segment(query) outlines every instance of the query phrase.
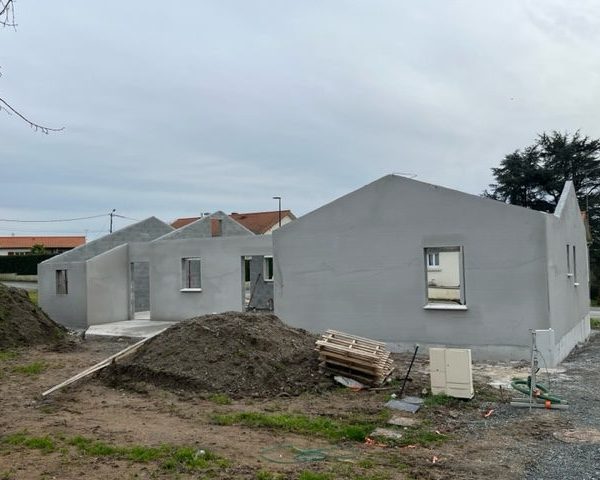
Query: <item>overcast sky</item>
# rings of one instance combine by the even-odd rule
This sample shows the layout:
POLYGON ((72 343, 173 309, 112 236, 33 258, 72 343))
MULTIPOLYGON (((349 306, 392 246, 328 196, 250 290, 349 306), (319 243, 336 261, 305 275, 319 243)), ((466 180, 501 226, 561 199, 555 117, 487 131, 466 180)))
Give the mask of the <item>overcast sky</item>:
MULTIPOLYGON (((439 1, 196 0, 167 2, 132 0, 116 3, 18 0, 15 13, 18 29, 0 29, 0 96, 37 122, 66 129, 49 135, 34 132, 14 116, 0 115, 0 218, 43 219, 89 216, 111 211, 136 219, 154 215, 166 221, 210 211, 256 211, 277 209, 275 195, 283 196, 283 206, 301 215, 386 174, 396 172, 414 175, 420 180, 478 194, 491 182, 490 168, 497 165, 505 154, 532 143, 538 133, 555 129, 600 137, 600 2, 567 0, 439 1)), ((48 225, 0 222, 0 235, 34 233, 86 233, 92 239, 108 228, 108 218, 48 225)), ((117 219, 117 229, 129 221, 117 219)))

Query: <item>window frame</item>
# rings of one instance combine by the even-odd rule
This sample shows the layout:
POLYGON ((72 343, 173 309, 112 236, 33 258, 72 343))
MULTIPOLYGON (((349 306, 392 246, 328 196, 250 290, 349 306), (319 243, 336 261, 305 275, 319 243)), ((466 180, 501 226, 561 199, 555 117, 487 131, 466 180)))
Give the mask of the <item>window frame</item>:
MULTIPOLYGON (((430 245, 423 247, 424 269, 424 283, 425 303, 422 309, 431 310, 468 310, 465 282, 464 253, 464 245, 430 245), (429 282, 428 273, 434 271, 441 271, 441 267, 429 268, 429 254, 437 252, 438 256, 440 252, 457 252, 459 255, 458 265, 460 303, 442 302, 431 302, 429 296, 429 282)), ((439 255, 438 257, 438 265, 439 263, 439 255)))
POLYGON ((68 286, 68 269, 55 269, 55 279, 56 295, 68 295, 69 291, 68 286), (60 287, 65 287, 63 292, 63 288, 60 287))
POLYGON ((202 292, 202 261, 201 257, 183 257, 181 260, 181 285, 180 292, 202 292), (198 286, 192 285, 191 282, 191 268, 192 262, 198 262, 199 266, 198 282, 198 286))
POLYGON ((273 282, 274 280, 274 268, 273 257, 272 255, 270 256, 264 256, 263 259, 263 277, 265 282, 273 282), (271 273, 270 277, 266 274, 268 274, 268 266, 269 262, 271 265, 271 273))

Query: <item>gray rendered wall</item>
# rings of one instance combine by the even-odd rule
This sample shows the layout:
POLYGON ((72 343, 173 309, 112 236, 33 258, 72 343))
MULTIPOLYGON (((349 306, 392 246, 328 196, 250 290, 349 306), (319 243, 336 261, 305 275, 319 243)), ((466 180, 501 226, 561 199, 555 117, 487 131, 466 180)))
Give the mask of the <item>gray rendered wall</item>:
POLYGON ((72 329, 87 329, 87 315, 86 266, 85 262, 46 262, 38 264, 38 301, 40 306, 54 321, 72 329), (56 270, 67 269, 68 287, 68 295, 56 294, 56 270))
POLYGON ((584 340, 589 334, 589 287, 588 254, 586 233, 573 187, 570 181, 565 187, 555 214, 547 216, 548 256, 548 285, 549 291, 550 325, 555 331, 555 342, 559 343, 563 339, 564 345, 560 345, 555 363, 563 359, 577 343, 584 340), (568 276, 567 265, 567 243, 572 253, 572 245, 576 246, 577 280, 580 285, 575 285, 575 278, 568 276))
POLYGON ((173 231, 172 227, 153 217, 144 220, 121 229, 69 251, 65 253, 47 260, 47 262, 57 262, 84 261, 112 249, 117 246, 132 242, 148 242, 173 231))
POLYGON ((250 281, 252 296, 248 307, 249 309, 264 310, 273 310, 273 281, 265 281, 264 272, 264 256, 253 256, 250 262, 250 281))
POLYGON ((159 240, 152 243, 152 252, 150 262, 150 299, 152 320, 164 320, 177 321, 204 314, 231 310, 242 311, 242 292, 243 282, 241 256, 272 255, 271 236, 252 236, 169 240, 159 240), (202 292, 182 292, 182 259, 188 257, 201 257, 202 292))
POLYGON ((331 328, 390 342, 400 350, 417 342, 421 344, 474 347, 474 356, 481 358, 524 358, 529 353, 529 328, 541 329, 549 327, 546 270, 545 214, 400 177, 389 175, 304 216, 274 232, 275 280, 275 311, 285 322, 316 332, 331 328), (467 311, 426 310, 424 248, 437 246, 463 246, 467 311))
POLYGON ((245 227, 232 219, 222 211, 218 211, 209 216, 205 217, 163 236, 160 240, 173 240, 191 238, 199 238, 212 237, 211 219, 219 219, 222 221, 221 228, 221 237, 255 235, 245 227))
POLYGON ((88 325, 93 325, 125 320, 129 320, 129 278, 128 245, 122 245, 95 257, 87 261, 87 317, 88 325))

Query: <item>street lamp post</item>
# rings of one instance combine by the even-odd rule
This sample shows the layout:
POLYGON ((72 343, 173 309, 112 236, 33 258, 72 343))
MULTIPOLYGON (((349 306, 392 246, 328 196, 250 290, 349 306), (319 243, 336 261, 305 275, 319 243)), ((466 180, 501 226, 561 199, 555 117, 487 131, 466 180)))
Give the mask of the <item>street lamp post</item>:
POLYGON ((272 198, 278 200, 278 226, 281 227, 281 201, 282 197, 280 196, 275 196, 272 198))
POLYGON ((110 217, 110 224, 109 233, 112 233, 113 229, 113 217, 116 211, 116 209, 114 209, 109 213, 110 217))

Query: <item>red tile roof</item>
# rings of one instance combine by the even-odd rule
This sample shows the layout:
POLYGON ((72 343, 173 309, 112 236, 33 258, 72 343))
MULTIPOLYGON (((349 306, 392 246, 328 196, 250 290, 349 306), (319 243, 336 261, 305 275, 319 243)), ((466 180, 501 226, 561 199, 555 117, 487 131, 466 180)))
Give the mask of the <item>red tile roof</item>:
MULTIPOLYGON (((274 211, 256 212, 240 213, 234 212, 229 217, 241 224, 255 234, 263 234, 277 224, 279 220, 279 210, 274 211)), ((176 219, 171 225, 173 228, 178 229, 183 227, 203 217, 185 217, 176 219)), ((292 220, 296 218, 290 210, 281 210, 281 218, 290 217, 292 220)))
MULTIPOLYGON (((263 234, 269 230, 274 226, 278 224, 279 218, 279 211, 265 211, 267 212, 233 213, 229 216, 256 234, 263 234)), ((292 220, 296 218, 290 210, 281 210, 281 218, 290 217, 292 220)))
POLYGON ((203 217, 186 217, 182 218, 179 218, 170 224, 173 228, 178 229, 183 227, 203 217))
POLYGON ((40 244, 47 248, 73 248, 85 244, 86 238, 85 236, 40 236, 36 237, 22 236, 8 236, 4 237, 0 237, 0 248, 30 248, 37 244, 40 244))

